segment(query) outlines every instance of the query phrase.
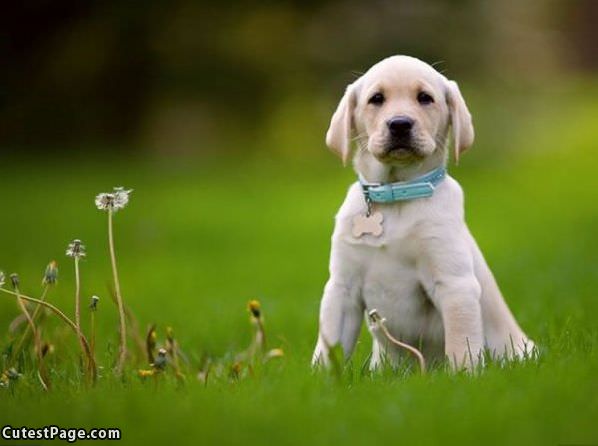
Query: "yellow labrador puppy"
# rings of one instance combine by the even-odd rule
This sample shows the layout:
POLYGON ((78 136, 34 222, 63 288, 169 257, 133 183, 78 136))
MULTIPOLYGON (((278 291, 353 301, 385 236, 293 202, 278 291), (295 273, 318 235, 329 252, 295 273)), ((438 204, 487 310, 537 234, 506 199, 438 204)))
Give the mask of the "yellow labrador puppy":
MULTIPOLYGON (((518 325, 504 300, 492 274, 464 221, 463 192, 458 183, 446 174, 450 133, 456 158, 474 142, 474 132, 470 114, 456 83, 446 78, 429 65, 413 57, 393 56, 379 62, 348 87, 333 116, 326 137, 326 144, 346 162, 352 154, 351 145, 355 140, 357 149, 352 161, 360 179, 350 187, 345 200, 337 214, 331 249, 330 274, 321 303, 319 337, 313 357, 313 364, 328 362, 328 347, 341 343, 346 357, 352 353, 365 314, 374 309, 386 320, 386 326, 394 336, 414 345, 423 345, 424 352, 442 349, 455 368, 472 368, 480 361, 483 349, 488 348, 493 354, 524 357, 535 346, 518 325)), ((395 362, 399 353, 373 330, 374 341, 371 367, 376 369, 384 356, 395 362)))

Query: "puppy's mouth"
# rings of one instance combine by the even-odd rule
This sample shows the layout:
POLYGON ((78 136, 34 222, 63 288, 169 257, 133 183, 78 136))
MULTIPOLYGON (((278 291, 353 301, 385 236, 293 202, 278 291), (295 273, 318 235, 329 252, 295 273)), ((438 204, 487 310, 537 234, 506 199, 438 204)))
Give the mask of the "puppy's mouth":
POLYGON ((391 140, 386 146, 384 152, 383 157, 387 159, 406 160, 413 158, 420 158, 423 156, 418 147, 410 140, 391 140))

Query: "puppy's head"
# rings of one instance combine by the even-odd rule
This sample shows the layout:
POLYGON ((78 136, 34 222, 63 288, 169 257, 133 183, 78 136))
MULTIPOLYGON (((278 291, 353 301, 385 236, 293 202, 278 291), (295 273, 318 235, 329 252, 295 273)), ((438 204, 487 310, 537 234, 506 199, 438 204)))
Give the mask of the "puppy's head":
POLYGON ((383 164, 400 165, 419 161, 440 150, 445 150, 449 127, 452 131, 456 158, 473 143, 474 133, 470 114, 456 83, 447 79, 428 64, 409 56, 393 56, 378 63, 348 87, 333 116, 326 137, 326 144, 346 162, 350 155, 352 139, 356 139, 360 145, 383 164))

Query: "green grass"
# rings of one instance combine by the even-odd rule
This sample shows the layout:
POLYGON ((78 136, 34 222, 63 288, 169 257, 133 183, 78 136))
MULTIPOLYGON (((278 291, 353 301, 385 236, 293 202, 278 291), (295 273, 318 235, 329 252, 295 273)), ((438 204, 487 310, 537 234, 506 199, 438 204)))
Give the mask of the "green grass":
MULTIPOLYGON (((354 176, 316 143, 294 158, 238 155, 179 164, 175 161, 122 159, 114 163, 107 161, 35 162, 14 160, 2 167, 3 213, 1 227, 0 269, 20 272, 23 292, 38 296, 42 271, 51 258, 60 261, 60 283, 48 299, 72 313, 73 267, 63 252, 71 238, 81 238, 88 247, 88 259, 82 263, 83 296, 100 295, 98 357, 105 370, 96 388, 87 390, 76 373, 76 339, 55 323, 52 393, 43 395, 36 380, 28 373, 10 390, 0 389, 0 424, 39 426, 54 424, 66 427, 120 427, 126 444, 382 444, 583 444, 598 443, 598 313, 596 255, 598 251, 595 160, 596 87, 590 92, 580 87, 561 93, 558 117, 548 103, 529 111, 507 139, 508 119, 494 121, 493 109, 478 110, 477 145, 451 172, 465 187, 467 220, 521 326, 542 348, 538 362, 489 367, 479 376, 452 375, 436 369, 426 377, 400 372, 372 376, 361 371, 370 349, 369 336, 363 333, 355 355, 339 381, 329 374, 311 372, 309 362, 316 335, 319 299, 326 276, 332 218, 354 176), (250 298, 262 301, 270 347, 281 346, 287 354, 235 383, 222 376, 204 387, 190 375, 182 388, 170 378, 158 383, 140 381, 131 370, 125 385, 110 377, 111 354, 117 347, 117 314, 106 293, 111 274, 106 242, 106 216, 93 207, 93 196, 115 184, 135 188, 130 206, 115 216, 116 239, 123 295, 144 328, 155 321, 162 337, 166 326, 172 326, 183 349, 196 365, 203 355, 230 363, 231 353, 245 349, 252 335, 245 306, 250 298), (508 148, 495 142, 509 139, 508 148)), ((0 326, 5 328, 17 314, 16 302, 4 296, 0 302, 0 326)))

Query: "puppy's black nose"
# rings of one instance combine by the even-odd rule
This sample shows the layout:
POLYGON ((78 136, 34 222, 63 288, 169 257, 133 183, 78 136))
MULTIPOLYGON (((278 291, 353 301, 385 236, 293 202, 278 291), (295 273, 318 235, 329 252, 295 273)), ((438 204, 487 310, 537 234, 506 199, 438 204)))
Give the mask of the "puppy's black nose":
POLYGON ((391 135, 395 137, 405 137, 409 136, 409 135, 414 123, 413 119, 405 116, 397 116, 399 117, 394 117, 387 121, 387 125, 389 129, 391 135))

